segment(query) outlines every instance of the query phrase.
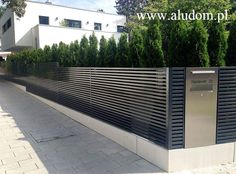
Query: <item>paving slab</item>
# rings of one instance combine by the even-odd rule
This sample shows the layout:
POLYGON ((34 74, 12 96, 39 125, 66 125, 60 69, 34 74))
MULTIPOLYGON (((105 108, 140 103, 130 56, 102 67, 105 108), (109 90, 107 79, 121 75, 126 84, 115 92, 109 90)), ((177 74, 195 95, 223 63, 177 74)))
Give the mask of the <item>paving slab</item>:
MULTIPOLYGON (((5 81, 0 79, 0 174, 18 173, 31 174, 98 174, 140 173, 146 173, 168 174, 142 158, 105 137, 62 114, 28 94, 18 89, 5 81)), ((236 164, 232 163, 224 165, 189 171, 178 172, 174 174, 219 174, 223 173, 232 174, 236 174, 236 164)))

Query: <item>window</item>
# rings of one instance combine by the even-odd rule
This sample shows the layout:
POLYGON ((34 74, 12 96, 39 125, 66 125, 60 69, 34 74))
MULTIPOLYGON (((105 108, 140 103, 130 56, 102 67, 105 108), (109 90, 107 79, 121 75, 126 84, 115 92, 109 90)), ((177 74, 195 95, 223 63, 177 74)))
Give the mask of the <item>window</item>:
POLYGON ((45 16, 39 16, 39 24, 42 24, 49 25, 49 17, 45 16))
POLYGON ((79 28, 81 28, 81 21, 74 20, 66 19, 65 20, 68 27, 79 28))
POLYGON ((102 30, 102 24, 100 23, 94 23, 94 30, 102 30))
POLYGON ((11 18, 9 18, 6 23, 2 26, 2 32, 5 33, 11 26, 11 18))
POLYGON ((117 28, 117 32, 124 32, 125 30, 124 26, 122 26, 118 25, 117 28))

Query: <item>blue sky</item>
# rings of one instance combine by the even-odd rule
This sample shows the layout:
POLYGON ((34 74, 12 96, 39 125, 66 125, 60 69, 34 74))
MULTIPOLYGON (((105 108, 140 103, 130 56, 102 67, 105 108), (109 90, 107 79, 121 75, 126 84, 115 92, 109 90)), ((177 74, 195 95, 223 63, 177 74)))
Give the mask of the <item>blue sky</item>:
MULTIPOLYGON (((51 1, 53 4, 64 5, 71 7, 73 7, 92 10, 102 9, 106 12, 111 13, 116 13, 116 9, 114 8, 115 4, 115 0, 51 0, 51 1)), ((44 2, 47 0, 34 0, 32 1, 44 2)))

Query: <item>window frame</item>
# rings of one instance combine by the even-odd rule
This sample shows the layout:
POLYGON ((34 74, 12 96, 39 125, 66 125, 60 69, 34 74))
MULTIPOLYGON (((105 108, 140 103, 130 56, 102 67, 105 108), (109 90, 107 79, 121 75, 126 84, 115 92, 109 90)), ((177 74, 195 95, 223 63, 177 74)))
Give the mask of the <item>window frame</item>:
POLYGON ((117 31, 118 33, 122 33, 125 32, 125 26, 119 25, 117 25, 117 31), (122 30, 119 29, 122 28, 122 30))
POLYGON ((2 33, 5 33, 12 25, 12 23, 11 16, 4 24, 2 27, 2 33))
POLYGON ((102 23, 94 22, 94 30, 98 31, 102 31, 102 23), (100 28, 95 28, 98 27, 100 28))
POLYGON ((49 25, 49 16, 39 16, 39 24, 45 25, 49 25), (46 22, 44 21, 46 18, 46 22))
POLYGON ((66 19, 65 20, 65 21, 67 25, 67 27, 74 28, 82 28, 82 21, 80 20, 66 19), (77 25, 75 25, 76 22, 80 23, 77 25))

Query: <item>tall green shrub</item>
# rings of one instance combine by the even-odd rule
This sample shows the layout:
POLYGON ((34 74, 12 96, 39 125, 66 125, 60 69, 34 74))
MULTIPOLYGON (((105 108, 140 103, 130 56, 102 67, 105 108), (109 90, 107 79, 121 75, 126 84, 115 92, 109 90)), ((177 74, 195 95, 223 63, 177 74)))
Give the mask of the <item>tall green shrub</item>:
POLYGON ((104 60, 108 59, 107 58, 107 48, 108 44, 106 39, 103 35, 100 40, 99 47, 99 51, 97 60, 96 65, 96 66, 100 67, 104 66, 104 60))
POLYGON ((219 23, 215 21, 215 22, 212 23, 208 31, 209 35, 208 44, 208 51, 210 58, 210 65, 213 66, 224 66, 225 64, 225 59, 227 48, 227 42, 225 34, 225 28, 223 23, 219 23))
POLYGON ((98 52, 98 41, 95 35, 95 33, 93 33, 89 38, 89 43, 88 56, 89 66, 93 67, 97 64, 96 63, 98 52))
POLYGON ((142 56, 141 62, 140 63, 142 67, 162 67, 166 66, 165 59, 164 61, 164 56, 162 48, 162 38, 159 26, 159 21, 153 20, 155 21, 150 21, 148 27, 146 34, 145 47, 145 56, 142 56))
POLYGON ((79 50, 80 54, 80 60, 81 60, 78 64, 78 66, 87 67, 89 66, 88 55, 88 47, 89 49, 88 38, 87 40, 86 36, 83 36, 80 42, 80 46, 79 50))
POLYGON ((58 45, 57 44, 53 44, 51 48, 51 50, 52 62, 58 62, 59 60, 58 49, 58 45))
POLYGON ((67 67, 71 65, 71 60, 69 59, 70 55, 70 53, 69 46, 62 42, 60 42, 59 45, 58 49, 59 59, 59 64, 64 67, 67 67))
POLYGON ((236 66, 236 21, 235 19, 232 23, 230 30, 230 33, 228 39, 228 44, 227 57, 226 62, 228 66, 236 66))
POLYGON ((119 40, 117 47, 116 65, 118 67, 129 67, 131 66, 131 62, 129 58, 129 49, 128 38, 127 34, 122 34, 119 40))
POLYGON ((77 40, 75 41, 74 42, 73 47, 74 61, 74 66, 79 66, 81 64, 80 49, 79 41, 77 40))
POLYGON ((46 45, 43 50, 45 52, 43 54, 45 55, 41 58, 43 58, 41 62, 51 62, 52 60, 52 56, 51 47, 47 45, 46 45))
POLYGON ((189 38, 188 47, 186 47, 186 51, 188 51, 187 62, 187 66, 194 67, 209 67, 210 63, 207 46, 208 38, 208 34, 206 29, 204 26, 202 21, 195 21, 193 24, 193 26, 189 34, 189 38))
POLYGON ((114 67, 115 65, 115 59, 117 52, 117 47, 116 42, 114 37, 111 37, 108 42, 107 51, 107 55, 104 60, 104 66, 107 67, 114 67))
POLYGON ((131 60, 132 64, 131 62, 132 67, 138 67, 140 66, 140 62, 144 55, 144 40, 142 30, 139 28, 135 28, 131 31, 130 46, 130 54, 131 60))
POLYGON ((36 55, 37 53, 37 58, 38 62, 36 63, 38 63, 42 62, 43 56, 44 58, 44 53, 43 49, 39 48, 38 50, 37 48, 37 52, 36 55))
POLYGON ((171 30, 169 43, 168 50, 169 66, 172 67, 185 67, 186 65, 186 53, 189 51, 187 50, 188 44, 188 36, 189 26, 188 22, 184 21, 180 20, 182 21, 178 21, 172 25, 172 29, 171 30))
POLYGON ((69 56, 70 62, 70 66, 77 66, 78 63, 80 58, 79 49, 79 44, 77 40, 75 41, 70 43, 69 49, 70 51, 70 58, 69 56))

